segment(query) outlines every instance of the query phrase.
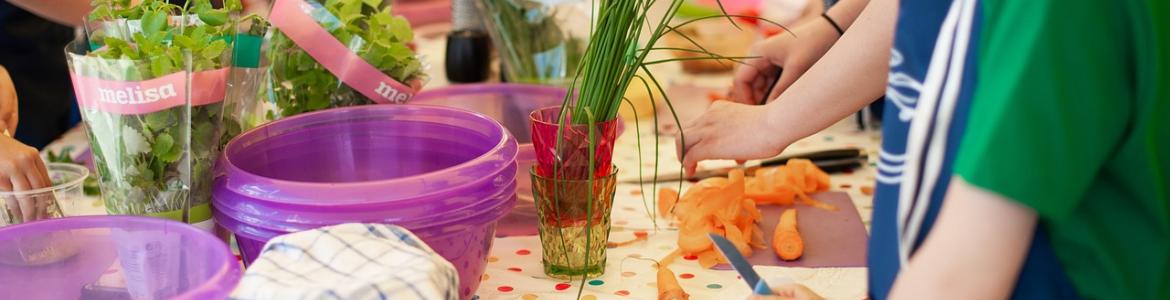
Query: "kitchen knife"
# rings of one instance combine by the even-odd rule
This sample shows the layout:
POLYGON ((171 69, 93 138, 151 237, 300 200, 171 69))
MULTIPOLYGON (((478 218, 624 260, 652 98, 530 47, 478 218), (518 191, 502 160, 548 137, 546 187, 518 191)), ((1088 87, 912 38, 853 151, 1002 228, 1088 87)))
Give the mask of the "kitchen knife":
POLYGON ((757 295, 769 295, 773 294, 769 287, 763 281, 734 245, 730 241, 723 237, 713 233, 709 233, 708 235, 715 245, 717 250, 726 258, 729 263, 740 275, 748 285, 749 289, 753 289, 757 295))
MULTIPOLYGON (((745 175, 752 176, 760 168, 787 164, 790 159, 807 159, 827 173, 835 173, 850 170, 861 166, 868 162, 868 156, 863 150, 856 148, 841 148, 805 153, 786 155, 761 161, 747 163, 744 167, 739 166, 733 167, 697 170, 695 174, 684 179, 696 180, 714 177, 725 177, 732 169, 745 168, 745 175)), ((681 174, 674 172, 660 174, 656 177, 657 182, 677 181, 681 179, 681 174)), ((620 180, 625 183, 639 183, 639 177, 620 180)), ((640 179, 644 182, 651 182, 656 179, 651 177, 640 179)))

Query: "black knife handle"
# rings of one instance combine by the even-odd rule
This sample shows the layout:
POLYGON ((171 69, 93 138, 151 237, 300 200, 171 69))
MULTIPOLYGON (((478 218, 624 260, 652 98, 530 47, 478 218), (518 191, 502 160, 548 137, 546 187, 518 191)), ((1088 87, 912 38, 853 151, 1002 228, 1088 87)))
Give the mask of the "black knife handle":
POLYGON ((815 162, 825 160, 837 160, 853 158, 857 158, 863 156, 862 150, 857 148, 845 148, 843 149, 836 149, 782 156, 777 158, 762 161, 760 165, 763 167, 782 165, 786 164, 791 159, 807 159, 815 162))

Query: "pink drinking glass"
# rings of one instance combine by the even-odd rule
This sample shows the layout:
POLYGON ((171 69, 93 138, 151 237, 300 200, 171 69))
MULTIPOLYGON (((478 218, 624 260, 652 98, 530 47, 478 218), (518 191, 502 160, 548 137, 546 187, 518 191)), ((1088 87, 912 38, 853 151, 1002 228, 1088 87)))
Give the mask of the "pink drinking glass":
POLYGON ((560 142, 558 146, 558 128, 562 128, 560 117, 562 106, 555 106, 537 109, 530 114, 532 142, 537 161, 537 175, 558 179, 575 179, 602 178, 611 174, 613 148, 618 133, 617 118, 593 123, 596 141, 591 146, 589 124, 574 124, 571 106, 564 111, 568 114, 563 122, 566 126, 561 131, 560 142), (592 150, 594 157, 593 165, 589 164, 589 155, 592 150))

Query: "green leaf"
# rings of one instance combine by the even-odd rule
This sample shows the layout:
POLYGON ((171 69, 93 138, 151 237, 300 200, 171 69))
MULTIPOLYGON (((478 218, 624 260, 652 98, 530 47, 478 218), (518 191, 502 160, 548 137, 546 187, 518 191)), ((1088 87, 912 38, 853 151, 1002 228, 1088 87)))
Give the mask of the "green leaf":
POLYGON ((143 14, 141 21, 142 32, 147 35, 151 35, 157 32, 165 30, 167 23, 167 15, 160 11, 151 11, 143 14))
POLYGON ((156 157, 160 159, 163 162, 168 163, 172 163, 178 161, 181 157, 183 153, 184 147, 180 146, 173 146, 167 152, 163 153, 155 153, 156 157))
POLYGON ((121 140, 126 150, 126 154, 132 155, 137 154, 144 153, 150 149, 150 146, 143 135, 133 128, 129 126, 123 125, 121 132, 121 140))
POLYGON ((176 35, 174 36, 174 40, 180 47, 187 48, 193 48, 197 46, 195 41, 189 37, 184 35, 176 35))
POLYGON ((216 40, 201 50, 201 54, 204 58, 211 59, 219 58, 223 53, 226 47, 226 42, 223 40, 216 40))
POLYGON ((146 124, 150 129, 155 131, 163 129, 170 127, 173 121, 174 117, 172 110, 163 110, 155 113, 147 114, 145 118, 146 124))
POLYGON ((152 149, 154 153, 169 153, 174 145, 174 139, 168 133, 162 133, 154 139, 154 143, 152 149))
POLYGON ((226 23, 228 15, 227 11, 219 10, 211 10, 209 11, 199 12, 198 15, 199 19, 208 25, 213 26, 220 26, 226 23))

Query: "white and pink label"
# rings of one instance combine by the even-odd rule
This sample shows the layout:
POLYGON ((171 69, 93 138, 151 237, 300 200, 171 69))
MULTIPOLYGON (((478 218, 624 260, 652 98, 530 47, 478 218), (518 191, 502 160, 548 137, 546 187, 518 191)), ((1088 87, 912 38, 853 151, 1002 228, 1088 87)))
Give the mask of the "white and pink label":
POLYGON ((365 96, 378 103, 403 103, 412 97, 416 91, 385 74, 346 47, 321 26, 309 15, 315 8, 302 0, 276 0, 271 10, 269 21, 338 79, 365 96))
MULTIPOLYGON (((118 114, 136 115, 150 113, 185 105, 188 91, 187 72, 179 72, 161 77, 142 81, 117 81, 72 74, 74 89, 80 107, 118 114)), ((191 73, 190 87, 191 105, 196 106, 218 103, 224 99, 228 68, 191 73)))

